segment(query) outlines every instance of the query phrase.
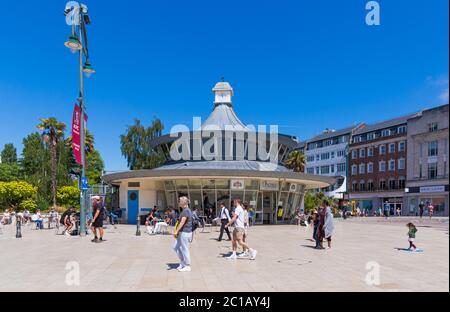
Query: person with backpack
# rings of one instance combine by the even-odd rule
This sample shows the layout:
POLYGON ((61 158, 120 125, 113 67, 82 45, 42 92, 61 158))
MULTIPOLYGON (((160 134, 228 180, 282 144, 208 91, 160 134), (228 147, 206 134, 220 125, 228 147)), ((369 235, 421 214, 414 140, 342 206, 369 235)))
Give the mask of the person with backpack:
POLYGON ((104 222, 106 212, 102 204, 102 201, 100 196, 94 196, 92 199, 93 211, 92 230, 94 234, 94 239, 91 241, 96 243, 104 241, 103 237, 104 233, 103 226, 103 220, 104 222), (98 238, 97 234, 97 230, 98 228, 100 238, 98 238))
POLYGON ((180 272, 191 272, 191 263, 190 258, 189 243, 191 243, 193 238, 193 231, 195 230, 193 222, 193 214, 189 207, 190 200, 185 196, 179 198, 179 202, 178 203, 181 210, 182 210, 177 221, 177 225, 174 230, 173 234, 176 239, 174 249, 177 255, 180 260, 180 264, 177 269, 180 272))

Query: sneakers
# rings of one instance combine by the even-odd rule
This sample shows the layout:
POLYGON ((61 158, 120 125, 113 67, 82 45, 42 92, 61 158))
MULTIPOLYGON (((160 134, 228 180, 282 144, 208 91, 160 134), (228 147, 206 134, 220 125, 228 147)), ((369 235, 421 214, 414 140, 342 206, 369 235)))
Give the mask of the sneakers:
POLYGON ((64 234, 66 236, 70 236, 70 233, 67 231, 65 231, 64 234))
POLYGON ((257 250, 251 250, 250 253, 250 260, 255 260, 257 254, 257 250))
POLYGON ((238 258, 245 258, 250 257, 250 253, 249 255, 248 251, 246 251, 238 255, 238 258))
POLYGON ((180 272, 189 272, 191 271, 191 267, 189 266, 185 266, 177 270, 180 272))
POLYGON ((234 253, 231 254, 231 255, 227 257, 227 259, 231 259, 232 260, 237 259, 237 255, 234 253))
POLYGON ((183 264, 179 263, 181 264, 177 267, 177 270, 179 270, 183 268, 184 267, 183 264))
POLYGON ((96 243, 98 242, 98 238, 95 238, 90 241, 96 243))

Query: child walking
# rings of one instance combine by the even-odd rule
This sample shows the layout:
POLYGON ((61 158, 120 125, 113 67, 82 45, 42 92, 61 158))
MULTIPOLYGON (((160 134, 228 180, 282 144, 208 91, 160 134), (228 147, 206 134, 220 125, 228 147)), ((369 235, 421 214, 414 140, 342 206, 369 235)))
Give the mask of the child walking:
POLYGON ((417 229, 413 223, 409 222, 407 225, 408 229, 409 229, 408 234, 408 240, 410 245, 408 249, 409 250, 415 251, 417 248, 414 243, 416 235, 417 229))

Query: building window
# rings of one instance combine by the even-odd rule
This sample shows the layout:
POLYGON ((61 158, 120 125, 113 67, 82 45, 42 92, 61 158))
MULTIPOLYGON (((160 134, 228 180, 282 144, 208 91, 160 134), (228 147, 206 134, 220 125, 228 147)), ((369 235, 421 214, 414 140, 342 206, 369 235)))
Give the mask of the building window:
POLYGON ((379 172, 385 172, 386 170, 385 164, 386 165, 385 161, 380 161, 379 164, 379 172))
POLYGON ((337 172, 345 172, 346 170, 346 164, 344 163, 339 163, 341 164, 337 164, 337 172))
POLYGON ((423 175, 423 167, 421 163, 419 166, 419 178, 422 179, 423 175))
POLYGON ((434 122, 435 123, 430 123, 428 126, 429 132, 434 132, 438 130, 438 123, 434 122))
POLYGON ((365 164, 363 163, 359 165, 359 174, 364 174, 365 172, 365 164))
POLYGON ((367 136, 367 140, 371 140, 375 139, 375 134, 373 131, 372 133, 368 133, 367 136))
POLYGON ((389 171, 395 171, 395 160, 391 160, 393 159, 389 160, 389 171))
POLYGON ((351 169, 352 175, 357 175, 358 173, 358 169, 357 165, 352 165, 352 171, 351 169))
POLYGON ((400 125, 397 129, 397 133, 399 134, 402 134, 407 132, 407 126, 405 125, 401 126, 400 125))
POLYGON ((386 181, 384 180, 380 180, 379 183, 379 189, 381 190, 385 190, 386 188, 386 181))
POLYGON ((359 152, 359 157, 361 158, 365 158, 365 149, 360 149, 359 152))
POLYGON ((337 151, 337 157, 341 157, 345 156, 345 150, 341 150, 337 151))
POLYGON ((335 166, 334 165, 330 165, 330 173, 334 173, 335 171, 335 166))
POLYGON ((390 136, 391 131, 389 130, 391 129, 384 129, 383 131, 382 129, 381 136, 384 137, 390 136))
POLYGON ((352 191, 358 191, 358 183, 355 181, 353 181, 352 184, 352 191))
POLYGON ((364 180, 361 180, 359 186, 359 190, 361 191, 365 191, 365 184, 364 180))
POLYGON ((386 154, 386 146, 384 145, 380 145, 379 148, 379 154, 382 155, 386 154))
POLYGON ((329 146, 332 145, 332 140, 326 140, 325 142, 325 146, 329 146))
POLYGON ((400 158, 398 161, 398 169, 400 170, 404 170, 406 165, 406 162, 404 158, 400 158))
POLYGON ((326 160, 330 159, 330 153, 322 153, 321 156, 321 160, 326 160))
POLYGON ((307 162, 314 162, 315 158, 313 154, 311 157, 311 155, 307 157, 307 162))
POLYGON ((398 181, 398 185, 399 189, 405 189, 406 186, 405 181, 406 179, 404 177, 400 177, 398 181))
POLYGON ((432 163, 428 164, 428 179, 436 179, 437 177, 437 163, 432 163))
POLYGON ((373 157, 373 147, 369 147, 367 151, 367 156, 369 157, 373 157))
POLYGON ((374 189, 374 184, 373 180, 369 180, 367 184, 367 190, 369 191, 373 191, 374 189))
POLYGON ((314 174, 314 168, 307 168, 307 173, 310 174, 314 174))
POLYGON ((362 141, 362 137, 360 136, 355 136, 353 140, 354 140, 354 143, 358 143, 362 141))
POLYGON ((357 150, 353 150, 352 153, 352 159, 357 159, 358 155, 358 151, 357 150))
POLYGON ((329 166, 321 166, 321 174, 329 174, 330 170, 329 166))
POLYGON ((428 155, 429 157, 433 156, 437 156, 438 154, 438 141, 433 141, 428 143, 428 155))
POLYGON ((320 156, 318 153, 316 156, 316 161, 320 161, 320 156))
POLYGON ((335 157, 335 152, 334 151, 330 153, 331 160, 332 159, 336 158, 335 157))
POLYGON ((320 167, 316 167, 315 169, 316 175, 319 175, 320 173, 320 167))
POLYGON ((395 153, 395 143, 391 143, 390 145, 389 143, 389 153, 395 153))
POLYGON ((405 141, 401 141, 400 143, 399 141, 398 148, 399 152, 402 152, 406 150, 406 143, 405 141))
POLYGON ((394 179, 390 179, 389 182, 389 189, 394 190, 396 189, 396 181, 394 179))
POLYGON ((367 173, 373 173, 373 163, 368 163, 367 166, 367 173))

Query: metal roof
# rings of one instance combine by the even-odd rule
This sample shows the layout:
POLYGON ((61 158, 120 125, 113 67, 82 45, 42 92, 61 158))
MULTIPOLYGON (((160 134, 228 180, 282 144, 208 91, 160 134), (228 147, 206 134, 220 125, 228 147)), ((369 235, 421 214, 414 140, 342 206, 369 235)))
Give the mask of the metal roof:
POLYGON ((231 161, 221 160, 215 160, 211 161, 190 161, 178 163, 170 164, 159 167, 153 170, 171 170, 178 169, 176 170, 197 169, 205 169, 212 170, 210 169, 227 170, 251 170, 258 171, 287 172, 291 171, 284 167, 274 163, 257 161, 241 160, 236 161, 236 160, 231 161))
POLYGON ((239 119, 231 106, 224 104, 220 104, 215 107, 213 111, 202 125, 200 130, 217 130, 240 131, 252 131, 245 126, 243 122, 239 119))
POLYGON ((362 125, 363 124, 358 124, 358 125, 341 129, 339 130, 327 132, 320 134, 308 140, 308 143, 319 141, 335 137, 340 136, 347 134, 351 134, 352 130, 362 125))
POLYGON ((377 123, 369 125, 367 125, 364 127, 354 132, 354 135, 357 135, 371 132, 379 130, 384 129, 403 124, 406 124, 408 119, 413 117, 417 115, 417 113, 413 114, 411 114, 404 116, 392 119, 377 123))

